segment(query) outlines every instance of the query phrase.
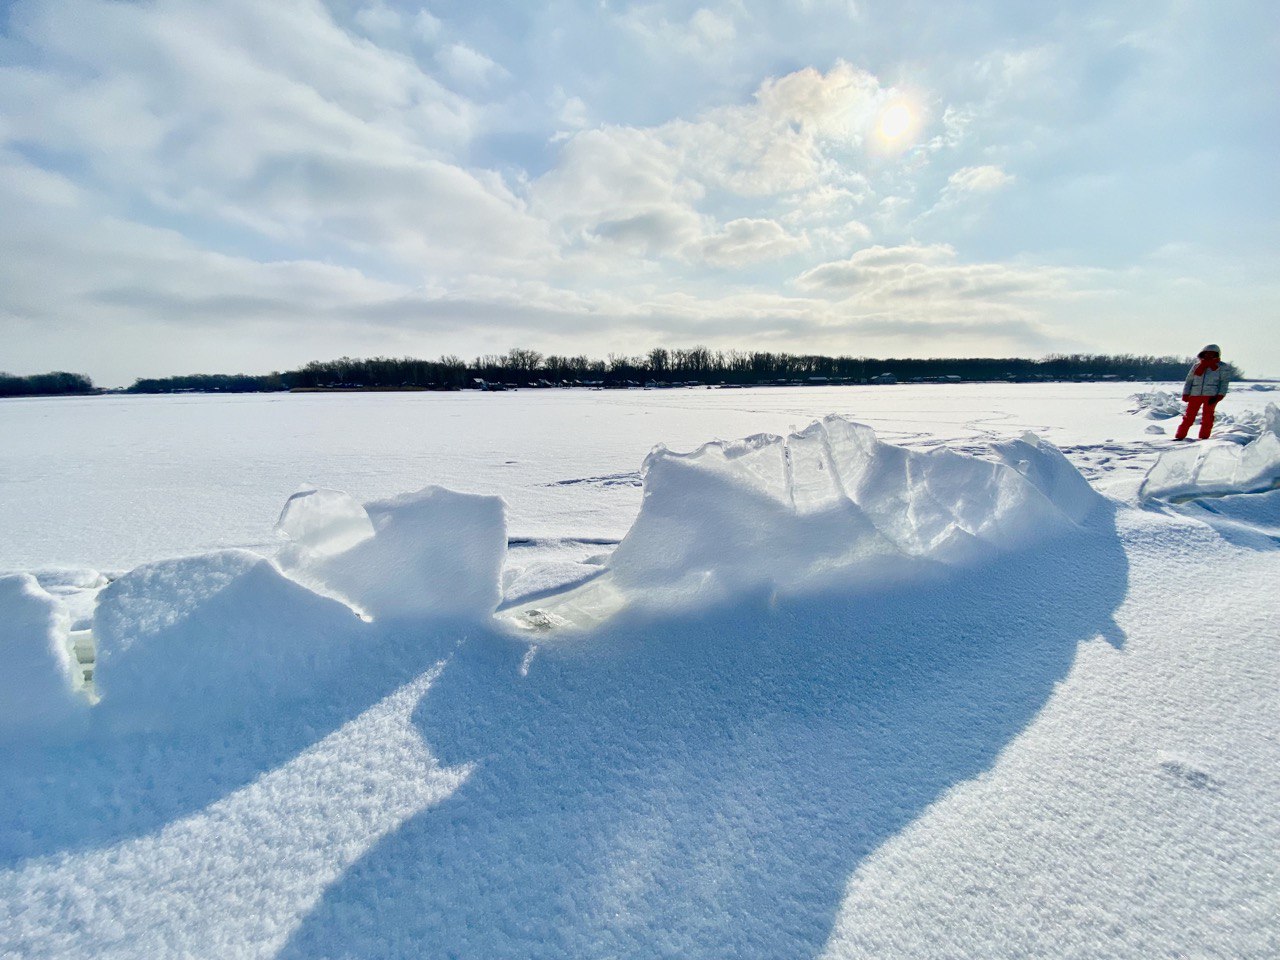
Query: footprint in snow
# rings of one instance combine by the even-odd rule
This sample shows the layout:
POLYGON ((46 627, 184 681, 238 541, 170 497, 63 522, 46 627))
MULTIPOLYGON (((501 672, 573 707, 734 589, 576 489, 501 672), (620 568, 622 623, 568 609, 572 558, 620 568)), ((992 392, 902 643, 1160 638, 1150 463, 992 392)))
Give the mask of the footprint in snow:
POLYGON ((1182 759, 1170 758, 1159 761, 1159 766, 1162 776, 1169 781, 1178 785, 1213 792, 1221 790, 1223 785, 1222 781, 1194 765, 1182 759))

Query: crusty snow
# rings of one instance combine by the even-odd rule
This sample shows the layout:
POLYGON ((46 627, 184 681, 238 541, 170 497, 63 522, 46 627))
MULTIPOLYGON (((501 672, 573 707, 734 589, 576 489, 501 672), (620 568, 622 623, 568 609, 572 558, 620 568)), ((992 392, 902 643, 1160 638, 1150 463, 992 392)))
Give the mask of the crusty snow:
POLYGON ((1280 955, 1280 494, 1274 393, 1242 390, 1223 403, 1240 430, 1200 445, 1154 435, 1130 385, 955 386, 439 396, 105 398, 0 402, 0 421, 19 442, 0 450, 0 657, 0 957, 1268 957, 1280 955))

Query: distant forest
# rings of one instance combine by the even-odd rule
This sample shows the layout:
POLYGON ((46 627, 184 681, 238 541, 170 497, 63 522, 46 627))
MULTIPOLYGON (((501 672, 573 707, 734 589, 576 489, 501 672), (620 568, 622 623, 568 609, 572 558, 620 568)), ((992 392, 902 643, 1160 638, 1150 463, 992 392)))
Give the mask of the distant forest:
POLYGON ((630 386, 798 384, 939 381, 957 378, 964 381, 1117 380, 1182 380, 1191 361, 1186 357, 1088 354, 1054 355, 1038 360, 1015 358, 962 358, 940 359, 834 357, 773 352, 717 351, 696 347, 684 349, 655 348, 642 356, 609 355, 607 359, 542 354, 534 350, 514 349, 504 354, 482 356, 469 363, 451 355, 435 360, 383 357, 312 362, 299 369, 262 375, 201 374, 137 380, 127 391, 134 393, 201 392, 256 392, 294 390, 452 390, 482 387, 492 388, 576 386, 626 387, 630 386))
POLYGON ((98 392, 90 378, 81 374, 62 372, 22 376, 16 376, 0 372, 0 397, 37 396, 80 394, 90 394, 98 392))
MULTIPOLYGON (((1036 360, 1019 358, 950 358, 944 359, 841 357, 774 352, 718 351, 698 348, 656 348, 641 356, 609 355, 606 359, 542 354, 534 350, 514 349, 504 354, 479 356, 469 363, 453 355, 434 360, 382 357, 311 362, 296 370, 266 374, 198 374, 138 379, 124 393, 222 392, 236 393, 320 390, 441 390, 579 386, 610 387, 705 385, 716 386, 844 384, 941 381, 1016 382, 1088 380, 1177 381, 1184 377, 1192 358, 1171 356, 1060 354, 1036 360)), ((101 393, 83 374, 56 372, 29 376, 0 375, 0 397, 101 393)), ((1232 378, 1240 378, 1243 372, 1227 362, 1232 378)))

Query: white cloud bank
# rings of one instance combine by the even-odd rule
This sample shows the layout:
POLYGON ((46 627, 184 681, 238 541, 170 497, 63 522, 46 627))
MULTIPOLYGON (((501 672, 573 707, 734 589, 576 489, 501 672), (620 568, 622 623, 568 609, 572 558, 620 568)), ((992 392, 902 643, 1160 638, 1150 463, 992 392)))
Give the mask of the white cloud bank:
MULTIPOLYGON (((11 7, 0 60, 0 329, 7 367, 21 371, 71 366, 109 383, 190 369, 269 369, 339 352, 473 353, 523 343, 549 349, 640 351, 656 341, 862 353, 1032 352, 1077 347, 1160 350, 1127 314, 1152 315, 1200 342, 1190 308, 1165 290, 1166 274, 1195 279, 1195 268, 1156 259, 1104 267, 1004 251, 984 212, 994 202, 1025 213, 1037 187, 1027 131, 1008 118, 1047 98, 1065 111, 1066 88, 1040 84, 1045 62, 1063 66, 1063 53, 1043 44, 989 53, 953 94, 920 80, 898 85, 846 61, 745 76, 737 92, 652 122, 610 122, 610 103, 568 68, 541 103, 524 81, 537 63, 517 62, 491 28, 465 33, 462 20, 373 0, 342 18, 317 0, 115 3, 98 0, 40 0, 11 7), (876 125, 889 104, 912 111, 911 137, 887 151, 876 139, 876 125)), ((730 72, 741 69, 744 37, 761 44, 757 14, 730 3, 677 15, 658 4, 597 17, 619 51, 730 72)), ((581 35, 586 12, 560 32, 581 35)))

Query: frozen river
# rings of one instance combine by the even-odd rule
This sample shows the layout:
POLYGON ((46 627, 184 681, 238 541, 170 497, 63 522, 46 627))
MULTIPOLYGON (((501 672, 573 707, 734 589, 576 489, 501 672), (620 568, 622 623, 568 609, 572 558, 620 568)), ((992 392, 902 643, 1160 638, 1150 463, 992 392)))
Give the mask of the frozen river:
MULTIPOLYGON (((283 501, 302 484, 335 487, 366 501, 433 484, 506 497, 511 538, 540 540, 548 550, 558 541, 616 540, 626 533, 640 504, 640 463, 655 444, 686 450, 708 440, 787 430, 833 412, 869 423, 887 439, 914 445, 1008 437, 1033 429, 1059 445, 1091 479, 1126 477, 1144 469, 1167 440, 1144 433, 1152 422, 1131 414, 1129 396, 1151 384, 967 384, 876 387, 693 389, 654 391, 527 390, 505 394, 449 393, 114 396, 0 400, 0 570, 26 570, 59 563, 119 571, 149 560, 230 546, 265 547, 276 544, 272 528, 283 501)), ((1223 402, 1224 413, 1261 408, 1274 393, 1239 390, 1223 402)))
POLYGON ((1174 444, 1175 383, 1138 410, 1143 384, 1010 384, 736 390, 132 397, 0 401, 0 566, 38 572, 0 578, 0 955, 29 957, 598 956, 898 957, 1015 957, 1277 956, 1280 732, 1275 705, 1280 564, 1280 413, 1254 417, 1276 393, 1241 388, 1223 403, 1223 430, 1211 445, 1174 444), (277 553, 273 525, 287 496, 305 482, 342 489, 365 501, 435 484, 507 499, 432 492, 365 509, 345 497, 298 497, 285 518, 294 540, 277 553), (830 412, 871 424, 888 443, 837 417, 788 438, 654 457, 644 490, 637 471, 656 443, 684 452, 712 438, 788 432, 830 412), (1247 465, 1236 496, 1216 480, 1195 497, 1200 465, 1247 465))

